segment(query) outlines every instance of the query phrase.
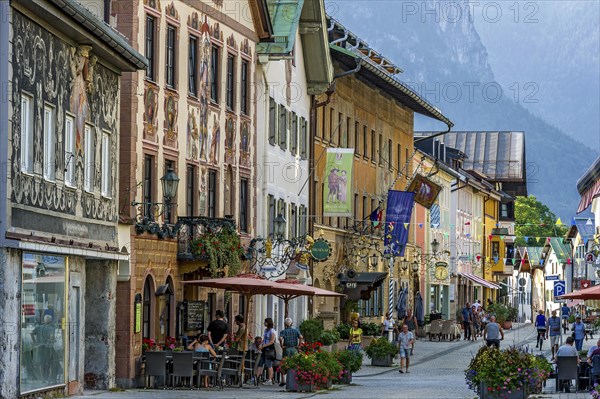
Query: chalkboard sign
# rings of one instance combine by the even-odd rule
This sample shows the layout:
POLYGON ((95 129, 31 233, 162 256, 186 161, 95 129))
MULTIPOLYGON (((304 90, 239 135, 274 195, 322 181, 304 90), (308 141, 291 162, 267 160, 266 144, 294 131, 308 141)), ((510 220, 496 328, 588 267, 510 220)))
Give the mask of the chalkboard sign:
POLYGON ((184 303, 184 328, 186 331, 193 330, 197 330, 204 331, 204 321, 206 305, 206 301, 189 301, 184 303))

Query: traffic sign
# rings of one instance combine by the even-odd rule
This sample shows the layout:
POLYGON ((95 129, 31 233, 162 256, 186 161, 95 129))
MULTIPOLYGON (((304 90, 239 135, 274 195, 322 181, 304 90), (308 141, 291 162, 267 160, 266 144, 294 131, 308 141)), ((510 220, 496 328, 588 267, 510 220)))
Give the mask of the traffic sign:
POLYGON ((561 296, 566 294, 566 288, 565 281, 563 280, 559 280, 554 282, 554 297, 561 296))
POLYGON ((545 278, 546 281, 557 281, 559 280, 559 276, 557 275, 547 275, 545 278))

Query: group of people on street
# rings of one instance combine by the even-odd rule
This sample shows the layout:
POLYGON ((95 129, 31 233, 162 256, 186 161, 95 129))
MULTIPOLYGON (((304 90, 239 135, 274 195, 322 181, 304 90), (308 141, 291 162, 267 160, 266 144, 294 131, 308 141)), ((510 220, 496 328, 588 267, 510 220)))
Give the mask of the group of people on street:
MULTIPOLYGON (((467 302, 465 306, 461 311, 461 319, 463 330, 463 339, 474 341, 479 337, 483 337, 485 327, 490 320, 491 314, 484 309, 479 299, 471 305, 467 302)), ((488 299, 488 305, 492 303, 490 299, 488 299)))
MULTIPOLYGON (((284 320, 284 329, 278 334, 274 327, 273 319, 269 317, 264 320, 264 332, 262 336, 256 336, 253 342, 248 345, 248 349, 258 360, 255 375, 255 381, 261 381, 265 367, 267 372, 262 385, 274 385, 274 366, 284 358, 298 353, 298 348, 303 342, 303 338, 299 330, 293 327, 293 320, 289 317, 284 320)), ((237 326, 237 332, 228 335, 229 327, 222 310, 216 310, 215 319, 209 323, 206 334, 200 334, 191 342, 187 345, 187 349, 197 352, 208 352, 212 357, 216 357, 218 351, 231 348, 239 350, 243 349, 243 340, 248 338, 248 334, 243 315, 235 316, 234 321, 237 326)), ((208 389, 208 378, 204 378, 203 386, 208 389)), ((282 376, 280 386, 285 385, 285 376, 282 376)))

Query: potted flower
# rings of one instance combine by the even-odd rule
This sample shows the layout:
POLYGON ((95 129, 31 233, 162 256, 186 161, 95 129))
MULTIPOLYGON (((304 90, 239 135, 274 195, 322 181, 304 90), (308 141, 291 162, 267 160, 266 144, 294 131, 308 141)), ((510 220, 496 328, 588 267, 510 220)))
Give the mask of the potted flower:
POLYGON ((336 353, 336 358, 338 362, 342 365, 342 375, 338 382, 346 384, 350 384, 352 381, 352 374, 358 371, 362 366, 363 357, 360 351, 353 351, 345 349, 347 350, 342 350, 336 353))
POLYGON ((526 348, 513 346, 501 351, 493 347, 482 347, 471 361, 465 372, 466 381, 469 388, 477 392, 481 399, 524 399, 531 393, 539 393, 545 380, 550 376, 551 366, 547 359, 535 355, 526 348))
POLYGON ((319 340, 323 345, 323 350, 330 352, 332 351, 332 346, 339 341, 340 337, 339 333, 335 329, 333 330, 324 330, 321 334, 321 336, 319 340))
POLYGON ((177 342, 176 338, 170 336, 166 336, 165 338, 164 349, 167 350, 172 350, 177 346, 177 342))
POLYGON ((190 247, 193 254, 198 258, 208 260, 209 268, 212 277, 217 277, 224 269, 227 265, 229 275, 237 275, 241 268, 242 256, 244 252, 239 236, 233 227, 224 227, 218 231, 209 230, 193 239, 190 247))
POLYGON ((305 341, 305 342, 314 343, 319 341, 321 337, 324 330, 322 321, 318 319, 306 319, 299 325, 299 329, 305 341))
POLYGON ((143 338, 142 345, 142 351, 144 352, 148 351, 155 350, 156 343, 154 339, 147 338, 143 338))
POLYGON ((366 348, 365 351, 367 355, 372 361, 372 366, 384 366, 388 367, 392 365, 392 361, 398 350, 392 343, 390 343, 386 337, 382 337, 373 339, 366 348))
POLYGON ((304 353, 301 352, 283 359, 280 366, 282 371, 286 373, 286 390, 291 391, 306 391, 311 392, 317 389, 322 389, 330 387, 333 378, 339 379, 342 371, 342 366, 331 353, 327 352, 318 351, 314 352, 304 353))
POLYGON ((512 328, 512 323, 509 317, 509 308, 505 305, 499 302, 495 302, 490 304, 487 310, 496 317, 496 322, 501 325, 504 330, 512 328))

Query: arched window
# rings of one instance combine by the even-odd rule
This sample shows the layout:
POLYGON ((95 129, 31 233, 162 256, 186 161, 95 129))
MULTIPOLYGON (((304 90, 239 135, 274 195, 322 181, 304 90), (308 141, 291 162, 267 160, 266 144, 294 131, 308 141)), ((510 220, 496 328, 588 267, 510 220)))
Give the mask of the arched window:
POLYGON ((143 338, 151 338, 151 325, 152 327, 151 315, 152 303, 154 296, 152 277, 147 275, 144 285, 143 296, 143 313, 142 330, 143 338))

